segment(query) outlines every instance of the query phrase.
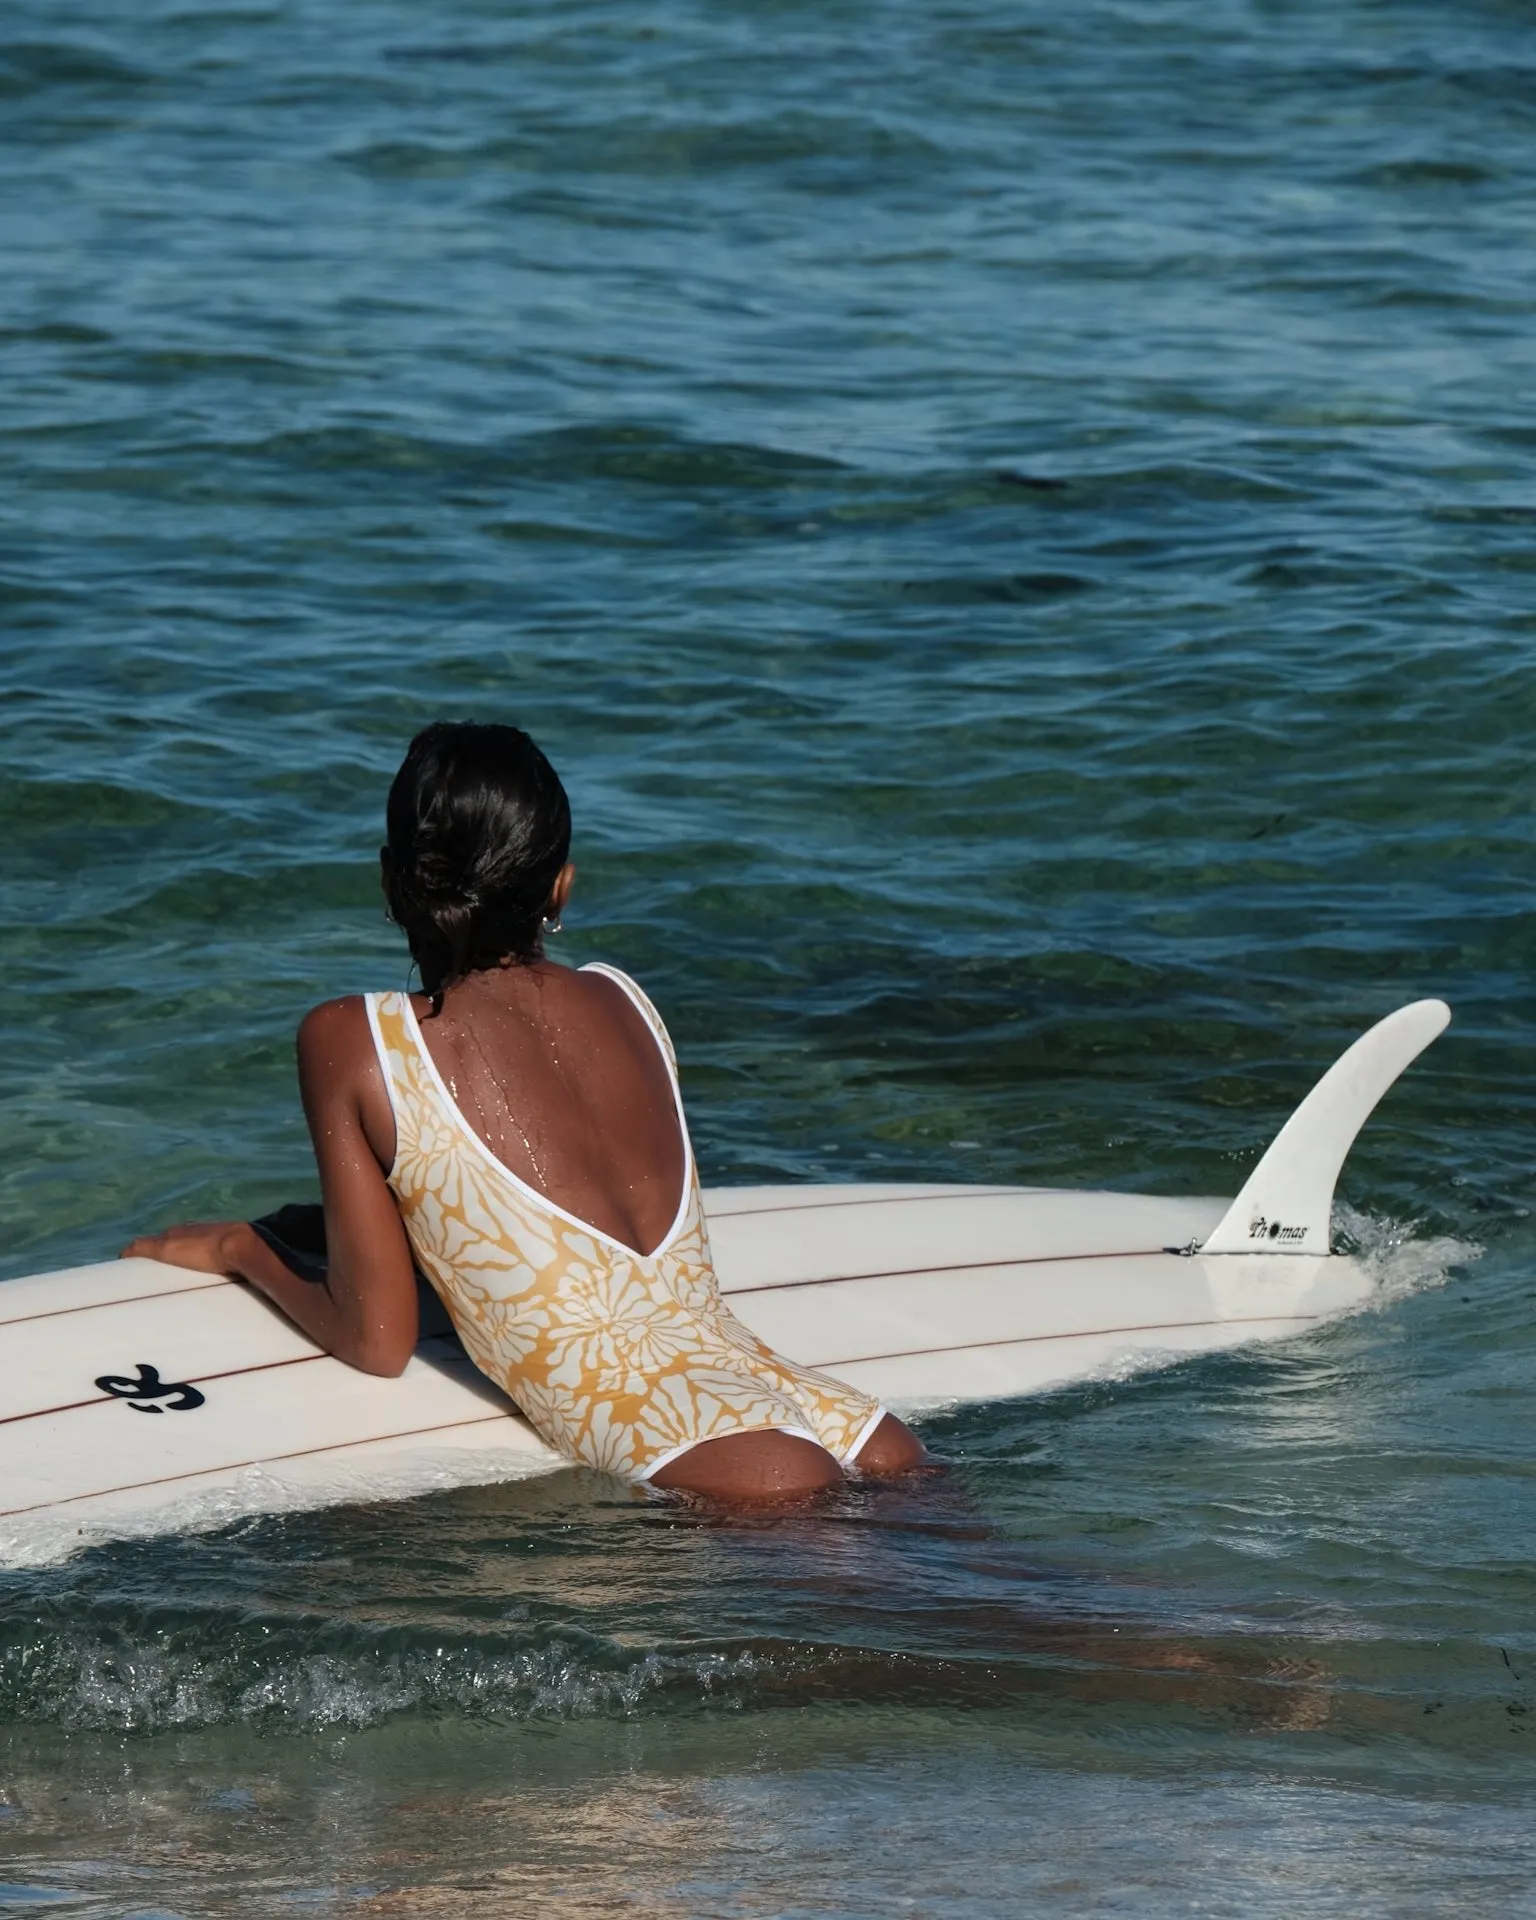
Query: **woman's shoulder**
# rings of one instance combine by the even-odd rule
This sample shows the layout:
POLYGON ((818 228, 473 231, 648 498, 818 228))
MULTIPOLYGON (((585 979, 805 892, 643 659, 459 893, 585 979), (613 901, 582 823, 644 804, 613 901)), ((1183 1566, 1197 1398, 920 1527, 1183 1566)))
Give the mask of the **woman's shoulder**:
POLYGON ((393 1158, 389 1096, 369 1004, 381 996, 350 994, 319 1003, 307 1012, 299 1024, 296 1047, 300 1091, 311 1127, 349 1124, 349 1117, 360 1119, 370 1147, 386 1170, 393 1158))
POLYGON ((651 998, 635 979, 622 969, 603 961, 591 961, 574 970, 576 978, 583 982, 590 982, 597 992, 605 996, 621 996, 637 1007, 651 1021, 660 1024, 660 1014, 651 998))
POLYGON ((644 991, 634 977, 609 961, 593 960, 569 970, 575 979, 582 982, 607 982, 609 989, 616 988, 630 995, 646 999, 644 991))
POLYGON ((618 1003, 626 1003, 625 1012, 630 1020, 637 1014, 670 1059, 675 1059, 673 1044, 661 1014, 644 989, 626 972, 605 962, 589 962, 579 970, 579 977, 593 984, 588 990, 600 993, 618 1003))
POLYGON ((311 1008, 302 1018, 296 1035, 300 1060, 319 1058, 334 1060, 365 1045, 372 1052, 372 1039, 369 1015, 369 1001, 377 996, 350 994, 322 1002, 311 1008))

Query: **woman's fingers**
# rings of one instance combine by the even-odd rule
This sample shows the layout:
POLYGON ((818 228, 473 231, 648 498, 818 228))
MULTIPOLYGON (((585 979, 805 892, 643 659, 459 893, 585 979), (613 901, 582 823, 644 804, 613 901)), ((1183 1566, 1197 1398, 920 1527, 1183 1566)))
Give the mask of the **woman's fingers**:
POLYGON ((229 1269, 228 1245, 232 1222, 191 1222, 174 1226, 155 1234, 138 1236, 125 1247, 120 1257, 146 1257, 196 1271, 223 1273, 229 1269))

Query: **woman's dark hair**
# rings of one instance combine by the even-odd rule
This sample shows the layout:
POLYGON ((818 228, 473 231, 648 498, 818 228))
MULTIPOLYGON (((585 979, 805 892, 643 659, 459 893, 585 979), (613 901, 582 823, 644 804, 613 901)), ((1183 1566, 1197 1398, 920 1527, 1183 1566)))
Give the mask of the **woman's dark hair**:
POLYGON ((405 933, 425 991, 439 1012, 446 988, 472 972, 492 967, 505 958, 526 964, 542 957, 542 923, 556 880, 568 858, 571 809, 555 769, 526 732, 508 725, 437 722, 415 736, 388 795, 385 883, 389 912, 405 933))

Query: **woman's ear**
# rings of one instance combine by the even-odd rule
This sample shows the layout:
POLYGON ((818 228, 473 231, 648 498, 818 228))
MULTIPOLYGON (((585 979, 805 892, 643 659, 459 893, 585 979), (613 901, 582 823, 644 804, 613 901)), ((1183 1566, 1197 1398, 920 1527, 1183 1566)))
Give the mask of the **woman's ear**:
POLYGON ((546 910, 546 917, 556 921, 560 919, 573 887, 576 871, 573 863, 567 862, 562 868, 553 885, 546 910))

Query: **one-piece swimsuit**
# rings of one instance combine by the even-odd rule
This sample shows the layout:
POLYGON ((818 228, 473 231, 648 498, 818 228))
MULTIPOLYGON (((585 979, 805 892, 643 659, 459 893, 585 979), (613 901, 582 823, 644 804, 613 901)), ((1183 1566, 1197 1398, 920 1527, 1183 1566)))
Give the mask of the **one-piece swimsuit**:
POLYGON ((832 1377, 782 1358, 743 1326, 725 1305, 715 1273, 672 1046, 660 1017, 639 986, 615 968, 591 965, 622 988, 646 1022, 665 1060, 684 1149, 683 1189, 671 1228, 653 1252, 643 1254, 578 1219, 510 1171, 467 1122, 428 1052, 409 994, 390 992, 366 995, 369 1019, 397 1128, 395 1157, 388 1178, 417 1261, 443 1301, 472 1361, 510 1396, 547 1444, 572 1460, 642 1481, 703 1440, 773 1429, 814 1441, 849 1465, 884 1417, 879 1402, 832 1377))

